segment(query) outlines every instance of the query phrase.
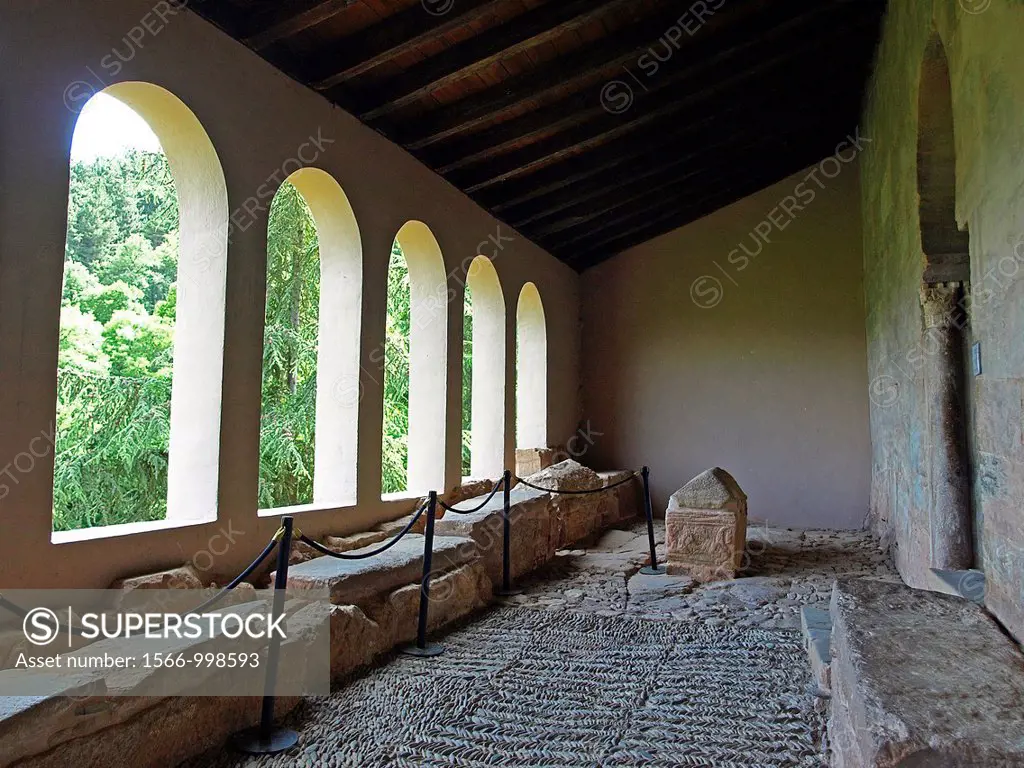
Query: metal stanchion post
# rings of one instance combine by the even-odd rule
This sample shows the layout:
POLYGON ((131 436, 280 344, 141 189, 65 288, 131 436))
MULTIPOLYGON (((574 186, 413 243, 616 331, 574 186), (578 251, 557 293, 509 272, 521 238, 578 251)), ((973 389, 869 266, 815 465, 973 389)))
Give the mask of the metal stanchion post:
POLYGON ((641 471, 643 482, 644 505, 647 523, 650 553, 650 565, 641 568, 640 573, 647 575, 662 575, 666 573, 666 569, 662 566, 658 566, 655 542, 653 522, 653 516, 649 478, 650 471, 648 466, 644 466, 641 471))
MULTIPOLYGON (((298 732, 274 725, 275 692, 280 658, 281 638, 275 634, 271 639, 268 649, 264 696, 262 701, 260 725, 235 734, 232 739, 233 746, 241 752, 252 755, 265 754, 277 754, 293 747, 298 741, 298 732)), ((293 517, 282 517, 281 526, 283 533, 278 545, 278 559, 275 581, 272 614, 275 619, 283 614, 285 604, 290 552, 293 532, 293 517)))
POLYGON ((497 596, 506 597, 522 594, 522 590, 513 588, 511 582, 511 522, 510 518, 511 470, 505 470, 503 477, 503 552, 502 575, 502 587, 494 592, 497 596))
POLYGON ((423 574, 421 585, 420 605, 418 619, 417 639, 415 644, 401 648, 404 654, 423 658, 441 655, 445 649, 441 646, 433 643, 428 643, 426 639, 429 607, 429 590, 432 571, 432 553, 437 503, 437 491, 430 491, 424 537, 423 574))

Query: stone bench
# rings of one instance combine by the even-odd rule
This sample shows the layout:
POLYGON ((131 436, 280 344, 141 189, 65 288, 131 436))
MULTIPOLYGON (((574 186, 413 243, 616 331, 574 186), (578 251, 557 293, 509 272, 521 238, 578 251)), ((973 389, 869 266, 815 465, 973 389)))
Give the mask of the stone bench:
MULTIPOLYGON (((409 534, 388 550, 368 559, 356 560, 344 560, 326 556, 322 556, 288 568, 288 589, 327 588, 333 604, 363 605, 369 600, 410 584, 419 584, 422 578, 424 539, 423 535, 409 534)), ((433 569, 439 573, 453 570, 474 560, 477 556, 476 547, 471 539, 459 536, 436 535, 433 544, 433 569)), ((376 544, 370 547, 351 551, 345 554, 357 555, 380 546, 376 544)))
POLYGON ((1024 766, 1024 655, 980 605, 961 598, 912 589, 900 583, 853 579, 836 581, 832 599, 832 710, 829 722, 829 736, 835 768, 883 767, 888 768, 956 768, 962 766, 1024 766))

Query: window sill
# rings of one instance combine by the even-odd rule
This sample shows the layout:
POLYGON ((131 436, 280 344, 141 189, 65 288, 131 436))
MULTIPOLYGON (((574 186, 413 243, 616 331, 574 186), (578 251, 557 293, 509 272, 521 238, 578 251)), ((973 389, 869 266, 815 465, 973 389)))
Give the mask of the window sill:
POLYGON ((179 520, 169 519, 165 520, 123 524, 65 531, 51 533, 51 542, 56 545, 70 544, 79 542, 121 537, 138 534, 178 529, 209 524, 216 521, 216 516, 187 520, 179 520))
POLYGON ((314 512, 337 512, 354 509, 357 504, 353 501, 346 501, 337 503, 317 502, 301 505, 296 505, 270 509, 264 509, 258 510, 258 517, 263 518, 277 517, 301 515, 314 512))

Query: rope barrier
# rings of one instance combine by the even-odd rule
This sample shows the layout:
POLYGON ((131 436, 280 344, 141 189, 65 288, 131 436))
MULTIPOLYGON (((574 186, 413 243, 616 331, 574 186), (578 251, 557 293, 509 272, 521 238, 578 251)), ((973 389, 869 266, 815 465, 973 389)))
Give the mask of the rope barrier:
POLYGON ((335 552, 303 534, 300 530, 296 530, 297 538, 325 556, 343 560, 360 560, 372 558, 386 551, 398 543, 411 530, 427 508, 430 500, 424 503, 405 527, 396 537, 386 544, 372 551, 356 555, 352 554, 335 552))
POLYGON ((277 546, 284 532, 283 528, 277 531, 274 536, 257 558, 219 592, 208 600, 183 615, 190 615, 199 613, 216 604, 252 574, 269 556, 277 546))
POLYGON ((502 487, 505 481, 504 477, 496 483, 487 498, 479 505, 471 509, 460 509, 449 505, 439 498, 438 503, 441 507, 448 511, 458 514, 472 514, 481 510, 493 499, 496 494, 502 487))
POLYGON ((631 472, 629 477, 625 477, 621 480, 598 488, 591 488, 588 490, 560 490, 557 488, 545 488, 525 480, 520 477, 519 481, 528 488, 534 488, 534 490, 542 490, 550 494, 568 494, 576 496, 583 496, 589 494, 600 494, 602 490, 606 490, 623 485, 630 481, 635 479, 639 472, 631 472))

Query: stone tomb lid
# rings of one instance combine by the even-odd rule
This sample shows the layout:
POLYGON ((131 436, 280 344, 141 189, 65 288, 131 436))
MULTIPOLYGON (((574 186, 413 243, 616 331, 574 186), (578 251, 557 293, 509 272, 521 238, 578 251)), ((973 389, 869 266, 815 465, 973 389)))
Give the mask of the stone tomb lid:
POLYGON ((703 509, 708 510, 731 509, 746 502, 747 497, 733 477, 723 469, 716 467, 700 473, 670 497, 669 509, 703 509))

